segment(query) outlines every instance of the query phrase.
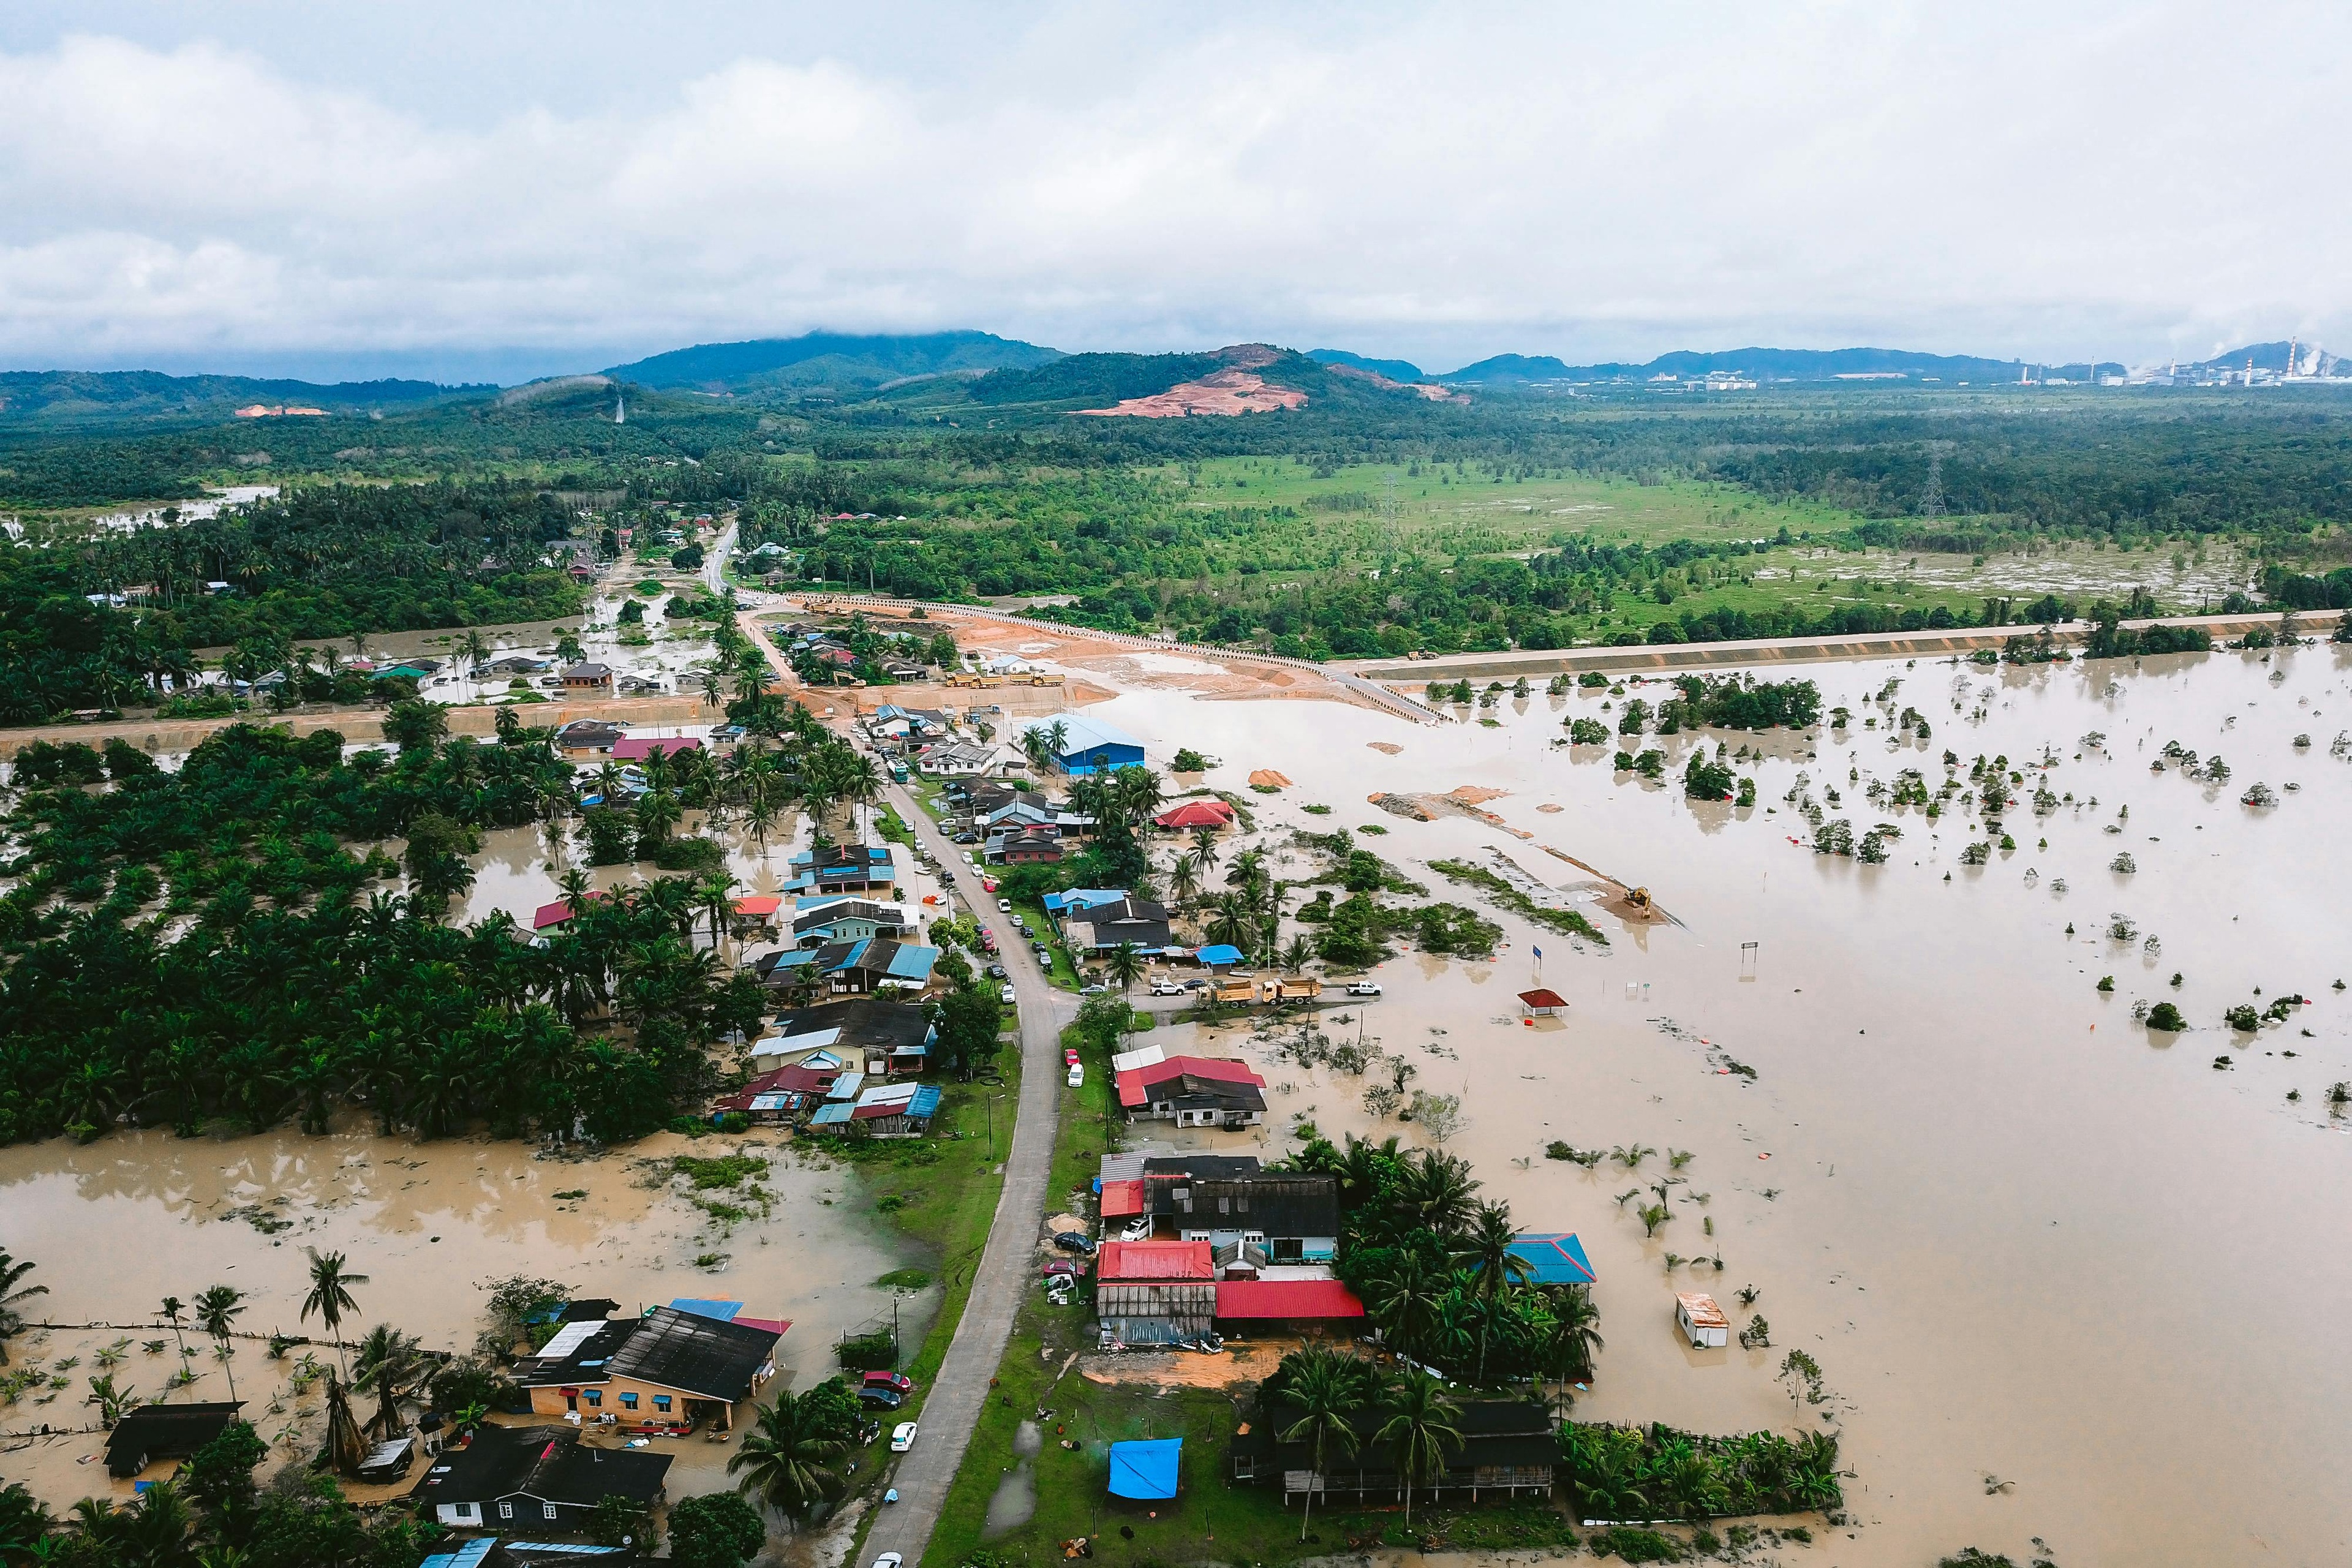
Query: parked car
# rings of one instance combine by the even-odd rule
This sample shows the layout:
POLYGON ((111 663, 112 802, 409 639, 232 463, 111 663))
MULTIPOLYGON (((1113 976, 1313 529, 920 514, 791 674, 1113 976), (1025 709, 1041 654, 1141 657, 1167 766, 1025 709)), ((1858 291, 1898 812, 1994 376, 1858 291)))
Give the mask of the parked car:
POLYGON ((895 1371, 869 1370, 863 1376, 862 1388, 888 1388, 903 1396, 913 1393, 914 1384, 905 1373, 895 1371))
POLYGON ((983 890, 988 893, 995 893, 997 889, 997 883, 995 879, 983 877, 982 881, 983 890))
POLYGON ((918 1423, 911 1421, 899 1424, 894 1430, 890 1442, 890 1451, 894 1453, 904 1453, 910 1450, 916 1440, 918 1430, 918 1423))
POLYGON ((1067 1086, 1074 1089, 1084 1086, 1085 1069, 1082 1063, 1073 1063, 1068 1066, 1066 1080, 1067 1086))
POLYGON ((1057 1248, 1085 1256, 1091 1256, 1096 1249, 1094 1242, 1081 1231, 1066 1231, 1055 1234, 1053 1238, 1054 1244, 1057 1248))
POLYGON ((1134 1241, 1147 1239, 1152 1236, 1154 1226, 1151 1217, 1148 1215, 1136 1216, 1123 1227, 1120 1238, 1125 1241, 1134 1241))
POLYGON ((1000 1004, 1006 1005, 1017 1005, 1017 994, 1014 987, 1008 983, 1002 986, 1000 994, 1000 1004))
MULTIPOLYGON (((997 907, 1001 912, 1011 912, 1013 906, 1009 899, 999 898, 997 907)), ((990 886, 984 880, 983 887, 990 886)), ((1018 926, 1020 922, 1016 921, 1014 925, 1018 926)))
POLYGON ((1376 997, 1383 994, 1382 988, 1379 984, 1368 981, 1357 981, 1349 984, 1346 989, 1346 994, 1352 996, 1364 996, 1376 997))
POLYGON ((1006 977, 1007 972, 1003 964, 1000 963, 992 963, 986 966, 986 973, 989 977, 1003 980, 1006 977))
POLYGON ((1150 988, 1150 994, 1156 996, 1177 996, 1184 994, 1186 987, 1172 980, 1162 979, 1153 981, 1150 988))
POLYGON ((954 836, 952 842, 959 845, 969 845, 980 842, 979 835, 967 831, 954 836))
POLYGON ((1042 1276, 1048 1279, 1082 1278, 1085 1272, 1085 1265, 1067 1258, 1055 1258, 1049 1260, 1043 1266, 1042 1276))
POLYGON ((1050 967, 1053 961, 1053 951, 1049 945, 1040 942, 1034 944, 1033 950, 1042 963, 1050 967))
POLYGON ((1106 983, 1092 983, 1082 986, 1079 994, 1086 996, 1100 995, 1108 994, 1112 988, 1106 983))
POLYGON ((1065 1047, 1065 1067, 1076 1065, 1080 1059, 1079 1054, 1075 1047, 1065 1047))
POLYGON ((904 1404, 905 1396, 895 1390, 886 1387, 860 1387, 856 1396, 862 1403, 887 1410, 895 1410, 904 1404))
POLYGON ((881 1554, 874 1562, 870 1568, 903 1568, 903 1555, 898 1552, 893 1552, 881 1554))

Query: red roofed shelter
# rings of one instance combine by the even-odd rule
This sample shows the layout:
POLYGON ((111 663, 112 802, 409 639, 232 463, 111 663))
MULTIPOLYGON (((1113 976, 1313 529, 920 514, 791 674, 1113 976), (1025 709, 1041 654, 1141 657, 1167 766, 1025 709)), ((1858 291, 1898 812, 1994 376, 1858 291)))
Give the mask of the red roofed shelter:
POLYGON ((1236 814, 1231 805, 1220 800, 1197 800, 1181 804, 1155 816, 1155 825, 1163 829, 1186 830, 1204 827, 1215 829, 1230 826, 1235 819, 1236 814))

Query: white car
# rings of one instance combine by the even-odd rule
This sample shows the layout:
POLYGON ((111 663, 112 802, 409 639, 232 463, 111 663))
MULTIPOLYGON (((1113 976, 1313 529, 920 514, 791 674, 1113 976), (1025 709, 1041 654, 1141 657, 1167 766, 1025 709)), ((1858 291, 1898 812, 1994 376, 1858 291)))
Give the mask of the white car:
POLYGON ((1008 983, 1001 987, 1000 1001, 1003 1005, 1016 1005, 1017 997, 1014 986, 1008 983))
POLYGON ((903 1568, 903 1554, 895 1552, 882 1554, 875 1560, 872 1568, 903 1568))
POLYGON ((1150 1238, 1154 1226, 1150 1215, 1140 1215, 1130 1221, 1122 1230, 1120 1238, 1124 1241, 1134 1241, 1150 1238))
POLYGON ((1150 988, 1149 994, 1155 996, 1179 996, 1185 994, 1185 987, 1172 980, 1162 979, 1153 981, 1150 988))
POLYGON ((1010 913, 1013 908, 1010 899, 1001 898, 997 901, 997 907, 1001 912, 1010 913))
POLYGON ((1379 984, 1368 981, 1358 981, 1349 984, 1346 989, 1346 994, 1352 996, 1366 996, 1376 997, 1382 994, 1382 988, 1379 984))
POLYGON ((1068 1068, 1066 1081, 1068 1087, 1075 1089, 1083 1086, 1085 1079, 1085 1070, 1083 1063, 1072 1063, 1068 1068))
POLYGON ((894 1429, 889 1447, 892 1453, 905 1453, 911 1449, 918 1433, 918 1423, 911 1421, 900 1424, 894 1429))

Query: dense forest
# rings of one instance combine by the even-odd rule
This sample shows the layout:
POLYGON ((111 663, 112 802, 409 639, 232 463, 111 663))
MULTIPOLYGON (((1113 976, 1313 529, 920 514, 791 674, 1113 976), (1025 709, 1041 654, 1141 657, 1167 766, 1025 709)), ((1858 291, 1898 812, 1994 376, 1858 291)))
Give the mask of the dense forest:
POLYGON ((2256 599, 2319 611, 2352 603, 2352 423, 2329 390, 2255 395, 1790 390, 1720 403, 1617 387, 1574 397, 1481 392, 1474 402, 1425 403, 1292 354, 1260 368, 1315 392, 1304 409, 1235 418, 1073 418, 1073 400, 1130 395, 1219 365, 1217 356, 1074 355, 1048 364, 815 401, 656 392, 587 376, 364 417, 0 434, 0 504, 34 506, 26 547, 0 553, 0 706, 18 722, 157 695, 191 671, 189 650, 553 617, 579 607, 557 565, 560 541, 592 548, 606 525, 654 516, 657 503, 741 514, 741 540, 782 583, 825 582, 923 598, 1068 595, 1066 619, 1318 658, 2031 623, 2097 611, 2213 547, 2257 564, 2230 585, 2155 609, 2237 608, 2256 599), (1236 479, 1241 473, 1386 475, 1497 508, 1556 484, 1628 483, 1675 495, 1745 497, 1763 526, 1745 539, 1712 524, 1629 534, 1581 521, 1504 530, 1462 505, 1402 514, 1366 479, 1341 491, 1236 479), (2107 597, 1909 583, 1895 559, 1914 552, 1984 560, 2076 549, 2121 552, 2107 597), (290 486, 280 499, 205 521, 86 536, 38 507, 105 498, 186 499, 206 485, 261 477, 290 486), (1849 582, 1799 557, 1854 556, 1849 582))

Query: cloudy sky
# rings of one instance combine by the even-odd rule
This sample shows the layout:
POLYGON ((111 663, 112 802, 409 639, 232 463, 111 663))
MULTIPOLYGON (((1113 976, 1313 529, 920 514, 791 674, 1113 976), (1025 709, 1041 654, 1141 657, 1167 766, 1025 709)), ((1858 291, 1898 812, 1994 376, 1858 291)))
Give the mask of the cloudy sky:
POLYGON ((881 5, 508 0, 326 5, 304 0, 8 0, 0 23, 0 364, 522 377, 600 365, 687 342, 795 333, 976 327, 1068 349, 1184 349, 1252 339, 1405 356, 1442 370, 1500 351, 1637 359, 1678 347, 1885 345, 2037 358, 2161 359, 2292 332, 2351 352, 2352 7, 2202 4, 1333 6, 881 5))

